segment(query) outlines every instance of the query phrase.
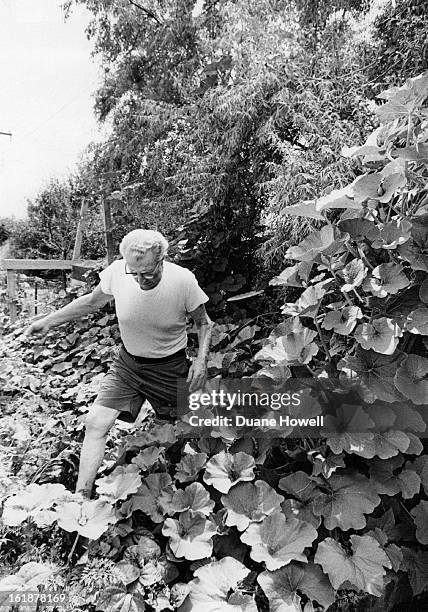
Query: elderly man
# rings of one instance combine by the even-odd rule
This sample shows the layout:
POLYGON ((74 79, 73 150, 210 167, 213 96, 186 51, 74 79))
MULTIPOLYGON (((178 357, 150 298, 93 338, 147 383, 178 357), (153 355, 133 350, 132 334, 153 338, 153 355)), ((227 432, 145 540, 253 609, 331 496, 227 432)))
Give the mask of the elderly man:
POLYGON ((127 234, 119 246, 123 258, 115 261, 100 273, 100 283, 91 293, 78 298, 66 306, 33 323, 26 333, 44 335, 53 327, 89 314, 104 306, 114 297, 119 326, 123 344, 102 382, 97 398, 87 414, 85 436, 82 448, 76 492, 90 498, 94 481, 104 456, 107 433, 117 419, 134 422, 145 399, 149 401, 159 418, 173 420, 176 413, 177 379, 186 377, 191 392, 201 388, 206 378, 207 362, 212 326, 203 304, 209 299, 199 286, 195 277, 188 269, 164 260, 169 245, 163 235, 156 231, 137 229, 127 234), (197 356, 190 366, 185 353, 187 343, 186 314, 193 319, 198 333, 199 347, 197 356))

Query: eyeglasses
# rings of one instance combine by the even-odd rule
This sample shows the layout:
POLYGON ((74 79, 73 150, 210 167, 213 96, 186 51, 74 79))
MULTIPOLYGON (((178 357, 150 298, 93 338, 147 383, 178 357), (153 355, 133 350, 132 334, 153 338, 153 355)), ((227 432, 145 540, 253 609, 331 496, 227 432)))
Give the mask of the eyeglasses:
POLYGON ((163 261, 163 259, 161 259, 152 270, 148 270, 139 272, 136 272, 130 271, 126 263, 125 264, 125 274, 132 275, 134 278, 138 278, 138 276, 146 277, 150 277, 155 275, 159 270, 162 265, 163 261))

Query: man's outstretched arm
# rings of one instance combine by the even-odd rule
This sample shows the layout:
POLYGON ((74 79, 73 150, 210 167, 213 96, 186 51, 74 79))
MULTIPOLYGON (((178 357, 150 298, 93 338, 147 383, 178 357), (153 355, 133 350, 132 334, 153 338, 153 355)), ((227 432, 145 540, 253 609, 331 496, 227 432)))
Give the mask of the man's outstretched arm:
POLYGON ((190 393, 203 387, 207 376, 207 364, 211 340, 212 331, 214 324, 210 319, 203 303, 194 310, 187 314, 193 319, 197 331, 199 344, 198 353, 190 368, 187 380, 190 384, 190 393))
POLYGON ((27 330, 27 335, 37 334, 44 335, 52 328, 62 324, 82 317, 94 312, 107 304, 114 297, 104 293, 101 289, 100 285, 96 285, 98 286, 89 294, 80 297, 74 300, 70 303, 54 312, 32 323, 27 330))

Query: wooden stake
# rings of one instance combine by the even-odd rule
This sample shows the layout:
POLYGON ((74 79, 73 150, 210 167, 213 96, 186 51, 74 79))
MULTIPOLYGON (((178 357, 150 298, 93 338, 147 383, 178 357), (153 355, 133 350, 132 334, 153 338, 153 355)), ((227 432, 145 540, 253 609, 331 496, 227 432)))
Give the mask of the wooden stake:
POLYGON ((107 258, 109 266, 113 262, 115 253, 115 251, 112 233, 112 226, 111 215, 110 200, 102 195, 101 198, 101 211, 104 225, 105 237, 105 243, 107 251, 107 258))
POLYGON ((79 222, 78 223, 76 234, 74 247, 72 259, 74 262, 80 258, 82 239, 86 221, 86 216, 88 208, 88 203, 87 199, 83 199, 81 206, 79 222))
POLYGON ((72 557, 73 554, 80 536, 80 535, 78 532, 77 534, 73 544, 69 554, 67 558, 67 563, 70 564, 72 557))
POLYGON ((9 315, 12 322, 16 321, 17 317, 16 298, 17 293, 16 271, 7 269, 7 289, 8 303, 9 315))

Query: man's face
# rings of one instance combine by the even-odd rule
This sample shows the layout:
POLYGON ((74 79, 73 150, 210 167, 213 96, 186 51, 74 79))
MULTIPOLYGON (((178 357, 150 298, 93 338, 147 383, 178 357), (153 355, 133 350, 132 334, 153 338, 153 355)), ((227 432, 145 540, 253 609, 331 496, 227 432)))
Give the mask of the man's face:
POLYGON ((163 267, 163 259, 156 255, 151 251, 147 251, 144 255, 138 255, 130 254, 125 259, 125 270, 127 274, 131 274, 142 290, 147 290, 152 289, 158 285, 162 277, 163 267))

